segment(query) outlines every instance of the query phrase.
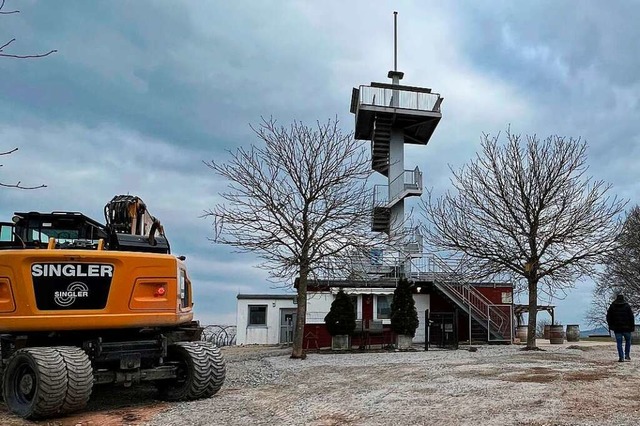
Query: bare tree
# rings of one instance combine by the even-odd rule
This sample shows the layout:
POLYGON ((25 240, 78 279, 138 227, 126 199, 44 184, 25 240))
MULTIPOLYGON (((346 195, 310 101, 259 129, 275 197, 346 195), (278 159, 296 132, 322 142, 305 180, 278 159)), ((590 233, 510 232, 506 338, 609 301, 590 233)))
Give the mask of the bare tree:
POLYGON ((604 292, 608 289, 610 294, 624 293, 625 297, 635 311, 640 310, 640 207, 636 205, 628 212, 621 231, 618 237, 615 249, 605 260, 605 269, 599 278, 597 290, 604 292))
POLYGON ((614 293, 609 287, 601 285, 599 283, 594 290, 592 297, 591 304, 585 316, 587 323, 595 327, 601 327, 608 329, 606 318, 607 311, 614 298, 614 293))
POLYGON ((640 311, 640 207, 635 205, 627 214, 621 231, 616 241, 615 249, 604 260, 604 271, 598 275, 598 281, 593 293, 592 304, 587 314, 587 319, 591 324, 607 327, 606 320, 606 313, 609 306, 616 294, 624 294, 627 301, 636 313, 640 311))
MULTIPOLYGON (((31 186, 26 186, 22 185, 20 181, 18 181, 14 184, 10 184, 4 183, 0 181, 0 187, 10 188, 27 189, 34 189, 43 188, 47 186, 45 185, 31 186)), ((0 157, 3 156, 7 156, 12 154, 18 150, 18 148, 14 148, 14 149, 8 151, 0 152, 0 157)), ((4 166, 0 163, 0 167, 4 166)))
POLYGON ((365 252, 375 243, 373 234, 369 232, 371 207, 367 179, 370 174, 370 161, 360 143, 340 131, 337 119, 311 128, 297 121, 288 128, 277 125, 275 120, 269 119, 253 130, 265 146, 252 146, 247 150, 241 148, 231 155, 229 162, 222 164, 213 161, 204 163, 229 182, 228 191, 221 194, 225 202, 206 212, 206 216, 214 217, 215 242, 231 245, 243 252, 254 252, 264 261, 260 266, 268 271, 271 279, 292 281, 297 275, 297 321, 292 354, 292 358, 304 358, 303 342, 307 302, 307 282, 309 277, 317 276, 330 264, 336 265, 336 260, 365 252))
MULTIPOLYGON (((0 57, 4 57, 20 59, 36 58, 45 57, 57 51, 58 50, 51 50, 45 53, 39 54, 32 54, 22 55, 5 53, 5 49, 11 45, 17 39, 13 38, 0 46, 0 57)), ((46 185, 28 186, 21 185, 20 181, 14 184, 7 184, 0 181, 0 187, 24 189, 36 189, 46 187, 46 185)), ((4 10, 6 0, 0 0, 0 15, 7 15, 19 13, 19 10, 4 10)), ((8 156, 19 149, 15 148, 8 151, 0 151, 0 156, 8 156)), ((2 167, 1 163, 0 167, 2 167)))
MULTIPOLYGON (((0 45, 0 57, 5 57, 19 59, 39 58, 48 56, 58 51, 56 50, 51 50, 47 52, 38 54, 17 54, 5 53, 5 49, 11 45, 17 39, 13 38, 8 41, 4 42, 4 44, 0 45)), ((15 14, 19 13, 19 10, 4 10, 6 0, 0 0, 0 15, 6 15, 15 14)))
POLYGON ((551 294, 555 291, 572 287, 578 277, 595 274, 593 267, 615 248, 614 241, 620 229, 620 223, 617 219, 627 203, 609 195, 610 185, 586 176, 586 144, 579 139, 551 136, 541 141, 534 135, 523 138, 506 130, 507 142, 503 146, 498 143, 499 135, 494 137, 484 134, 481 141, 482 152, 473 160, 458 171, 453 171, 452 182, 455 192, 448 192, 436 199, 430 196, 423 206, 430 225, 425 231, 426 237, 435 247, 464 254, 473 261, 470 273, 477 278, 507 275, 518 285, 527 285, 529 309, 527 349, 535 348, 536 315, 539 292, 551 294))

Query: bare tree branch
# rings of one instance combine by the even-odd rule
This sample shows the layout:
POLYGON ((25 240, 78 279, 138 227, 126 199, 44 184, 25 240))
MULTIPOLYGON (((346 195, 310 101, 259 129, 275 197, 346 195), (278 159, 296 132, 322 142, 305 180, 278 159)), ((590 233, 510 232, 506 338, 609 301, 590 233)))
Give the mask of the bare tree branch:
POLYGON ((306 285, 308 277, 316 277, 348 269, 355 256, 362 256, 372 247, 380 243, 381 237, 370 232, 371 194, 366 181, 371 174, 369 158, 360 143, 354 140, 351 134, 344 135, 339 128, 337 119, 311 127, 295 121, 289 128, 280 126, 271 118, 252 128, 263 144, 246 149, 239 148, 227 163, 205 162, 207 166, 229 182, 226 192, 221 194, 224 202, 205 212, 205 216, 213 218, 214 234, 213 241, 231 246, 242 252, 255 252, 263 261, 260 266, 268 271, 271 279, 292 281, 297 276, 298 306, 298 328, 292 356, 301 358, 306 305, 306 285))
POLYGON ((4 11, 3 9, 5 5, 6 0, 2 0, 0 3, 0 14, 12 14, 19 13, 19 11, 18 10, 8 11, 4 11))
MULTIPOLYGON (((0 46, 0 57, 4 57, 21 59, 46 57, 53 53, 57 52, 57 50, 52 50, 42 54, 35 54, 21 55, 4 53, 4 49, 10 46, 17 39, 13 38, 0 46)), ((46 185, 30 186, 23 186, 20 181, 14 184, 8 184, 0 181, 0 187, 22 189, 37 189, 46 187, 46 185)), ((5 11, 4 9, 6 0, 0 0, 0 15, 5 15, 19 13, 19 10, 5 11)), ((0 151, 0 156, 10 155, 19 149, 15 148, 11 150, 3 152, 0 151)), ((0 167, 2 167, 1 163, 0 167)))
MULTIPOLYGON (((0 57, 3 57, 19 59, 40 58, 45 57, 57 52, 57 50, 51 50, 45 53, 37 54, 16 54, 4 53, 4 49, 17 40, 13 38, 1 46, 0 47, 0 57)), ((5 5, 6 0, 1 0, 0 5, 0 15, 6 15, 19 13, 19 10, 5 11, 3 9, 5 5)))
POLYGON ((425 219, 431 224, 424 232, 429 242, 436 248, 464 254, 474 260, 468 273, 476 279, 508 275, 522 289, 528 291, 529 309, 529 332, 528 347, 535 347, 536 308, 539 292, 554 295, 572 287, 579 277, 596 275, 595 266, 614 250, 616 237, 622 224, 617 219, 627 202, 609 195, 610 185, 586 176, 586 144, 579 139, 551 136, 542 141, 535 135, 523 138, 507 129, 505 144, 499 144, 499 134, 493 138, 485 133, 482 137, 481 152, 470 163, 458 170, 452 170, 454 191, 437 198, 430 196, 423 204, 425 219))
MULTIPOLYGON (((12 184, 7 184, 0 181, 0 187, 11 188, 22 189, 29 190, 43 188, 47 186, 45 185, 31 186, 27 186, 21 185, 21 181, 16 182, 18 183, 12 184)), ((10 155, 15 152, 18 151, 18 148, 15 148, 8 151, 0 152, 0 156, 10 155)), ((0 164, 0 167, 3 167, 3 164, 0 164)))

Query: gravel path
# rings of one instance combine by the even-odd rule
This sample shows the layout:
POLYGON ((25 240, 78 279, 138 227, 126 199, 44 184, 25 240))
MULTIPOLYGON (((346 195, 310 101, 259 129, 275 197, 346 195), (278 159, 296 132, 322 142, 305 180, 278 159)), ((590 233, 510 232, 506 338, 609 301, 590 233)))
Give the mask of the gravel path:
POLYGON ((225 353, 228 366, 228 379, 219 394, 208 400, 170 405, 168 409, 152 416, 146 424, 152 426, 169 425, 440 425, 640 425, 640 362, 618 363, 614 344, 594 346, 582 343, 578 345, 546 346, 544 351, 521 351, 521 346, 481 346, 476 353, 465 350, 450 351, 323 354, 310 354, 306 360, 293 360, 275 350, 263 352, 257 349, 230 348, 225 353))
POLYGON ((12 426, 33 425, 71 426, 84 425, 147 425, 151 426, 178 425, 394 425, 464 425, 477 426, 532 425, 640 425, 640 359, 627 363, 618 363, 614 343, 581 342, 577 345, 540 345, 545 351, 522 351, 520 346, 480 346, 476 352, 435 350, 410 352, 326 353, 309 354, 305 361, 289 359, 290 349, 254 346, 222 348, 227 362, 227 380, 219 393, 210 399, 186 403, 166 403, 155 400, 154 386, 140 386, 127 389, 108 387, 95 389, 88 407, 78 414, 48 421, 29 422, 10 415, 0 403, 0 424, 12 426))

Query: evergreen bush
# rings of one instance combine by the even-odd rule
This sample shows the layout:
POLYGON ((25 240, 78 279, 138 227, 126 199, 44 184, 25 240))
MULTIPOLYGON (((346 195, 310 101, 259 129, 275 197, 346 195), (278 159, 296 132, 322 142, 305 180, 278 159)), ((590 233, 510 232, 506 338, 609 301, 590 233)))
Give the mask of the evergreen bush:
POLYGON ((329 313, 325 316, 324 320, 329 333, 333 336, 342 335, 352 335, 355 329, 356 323, 356 315, 354 307, 348 295, 341 289, 340 289, 331 305, 329 313))
POLYGON ((409 281, 405 277, 399 281, 394 293, 391 305, 391 312, 390 317, 392 330, 397 334, 407 335, 413 337, 419 324, 418 316, 414 300, 409 281))

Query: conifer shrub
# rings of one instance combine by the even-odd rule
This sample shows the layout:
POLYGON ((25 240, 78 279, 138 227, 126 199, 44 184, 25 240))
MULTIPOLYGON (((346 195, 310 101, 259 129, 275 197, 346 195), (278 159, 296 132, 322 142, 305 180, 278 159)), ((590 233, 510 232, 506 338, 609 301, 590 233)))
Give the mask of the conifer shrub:
POLYGON ((332 336, 343 335, 352 335, 355 329, 356 323, 356 315, 352 301, 346 293, 341 289, 340 289, 331 305, 330 311, 324 318, 328 331, 332 336))
POLYGON ((393 299, 391 305, 391 312, 390 317, 392 330, 397 334, 406 335, 414 337, 419 323, 418 316, 410 284, 406 278, 401 278, 394 292, 393 299))

